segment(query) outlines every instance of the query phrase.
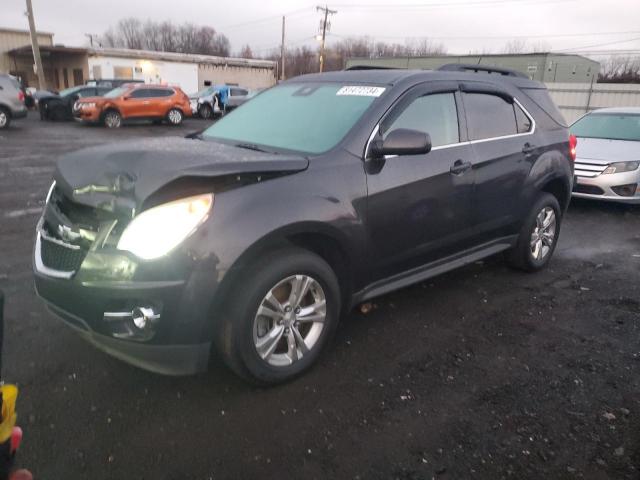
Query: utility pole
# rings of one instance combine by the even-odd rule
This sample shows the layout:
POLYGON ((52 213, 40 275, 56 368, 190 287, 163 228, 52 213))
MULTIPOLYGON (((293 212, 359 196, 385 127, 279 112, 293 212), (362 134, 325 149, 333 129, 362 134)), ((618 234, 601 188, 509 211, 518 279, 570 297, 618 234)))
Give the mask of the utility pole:
POLYGON ((26 0, 27 11, 33 54, 36 67, 36 73, 38 80, 39 90, 46 90, 46 83, 45 81, 40 52, 34 18, 31 0, 26 0))
POLYGON ((285 17, 283 14, 282 19, 282 32, 281 55, 281 66, 280 79, 283 80, 285 79, 285 24, 285 17))
POLYGON ((328 25, 328 16, 338 13, 336 10, 330 10, 326 5, 323 7, 317 5, 316 10, 319 11, 324 12, 324 19, 321 23, 322 32, 321 45, 320 55, 319 62, 319 72, 322 73, 323 72, 325 56, 325 48, 326 32, 330 25, 328 25))

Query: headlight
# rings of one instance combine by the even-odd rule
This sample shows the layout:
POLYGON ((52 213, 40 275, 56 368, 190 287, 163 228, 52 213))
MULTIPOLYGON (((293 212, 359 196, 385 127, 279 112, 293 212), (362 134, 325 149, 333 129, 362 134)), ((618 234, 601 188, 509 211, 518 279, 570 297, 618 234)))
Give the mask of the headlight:
POLYGON ((148 260, 158 258, 168 253, 182 242, 196 230, 198 226, 206 220, 212 207, 214 198, 213 194, 204 194, 175 201, 154 207, 136 216, 123 232, 117 246, 118 250, 126 250, 143 259, 148 260))
POLYGON ((609 174, 626 172, 636 170, 640 166, 640 162, 636 161, 630 162, 619 162, 610 164, 603 172, 603 174, 609 174))

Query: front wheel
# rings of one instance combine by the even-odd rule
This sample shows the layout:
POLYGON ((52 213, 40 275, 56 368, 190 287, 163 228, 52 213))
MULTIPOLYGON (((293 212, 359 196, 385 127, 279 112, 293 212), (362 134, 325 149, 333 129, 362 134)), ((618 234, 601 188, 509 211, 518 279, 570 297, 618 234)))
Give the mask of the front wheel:
POLYGON ((562 217, 562 211, 556 197, 548 193, 541 193, 524 223, 520 232, 516 246, 508 254, 508 260, 511 265, 522 270, 533 272, 543 269, 549 262, 557 245, 562 217))
POLYGON ((240 287, 233 292, 219 329, 216 344, 226 364, 239 375, 256 384, 270 385, 288 381, 311 367, 334 332, 338 322, 341 296, 338 281, 331 267, 320 257, 304 249, 290 248, 267 255, 245 274, 237 283, 240 287))
POLYGON ((198 108, 198 112, 199 116, 203 119, 208 120, 212 118, 214 114, 213 109, 209 104, 203 103, 205 104, 201 104, 198 108))
POLYGON ((181 110, 174 108, 168 112, 167 116, 167 120, 170 125, 177 126, 181 124, 183 120, 183 114, 181 110))
POLYGON ((103 121, 104 125, 108 128, 119 128, 122 123, 122 118, 119 112, 115 110, 110 110, 105 113, 103 121))

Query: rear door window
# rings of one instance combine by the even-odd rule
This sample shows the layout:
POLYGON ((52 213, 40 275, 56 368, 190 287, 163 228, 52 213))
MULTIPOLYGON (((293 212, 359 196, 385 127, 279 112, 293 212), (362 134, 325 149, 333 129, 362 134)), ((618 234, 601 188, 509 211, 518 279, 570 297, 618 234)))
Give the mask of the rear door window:
POLYGON ((513 105, 499 96, 481 93, 464 93, 463 97, 467 118, 468 132, 470 140, 478 140, 499 137, 516 134, 518 131, 513 105))
POLYGON ((393 130, 402 128, 424 132, 430 135, 433 147, 459 143, 459 129, 455 98, 454 93, 438 93, 419 97, 412 101, 399 115, 390 117, 391 121, 381 126, 381 132, 384 139, 393 130))
POLYGON ((141 89, 135 89, 130 95, 131 98, 141 99, 142 98, 146 98, 150 95, 148 95, 149 90, 140 88, 141 89))

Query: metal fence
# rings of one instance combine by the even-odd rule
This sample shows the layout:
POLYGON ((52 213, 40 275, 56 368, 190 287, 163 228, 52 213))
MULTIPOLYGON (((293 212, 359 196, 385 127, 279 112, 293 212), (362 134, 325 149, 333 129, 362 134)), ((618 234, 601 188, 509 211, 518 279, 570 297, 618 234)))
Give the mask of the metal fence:
POLYGON ((566 83, 546 83, 547 87, 552 98, 563 114, 567 122, 571 123, 587 112, 604 107, 620 107, 635 106, 640 107, 640 84, 588 84, 566 83))

